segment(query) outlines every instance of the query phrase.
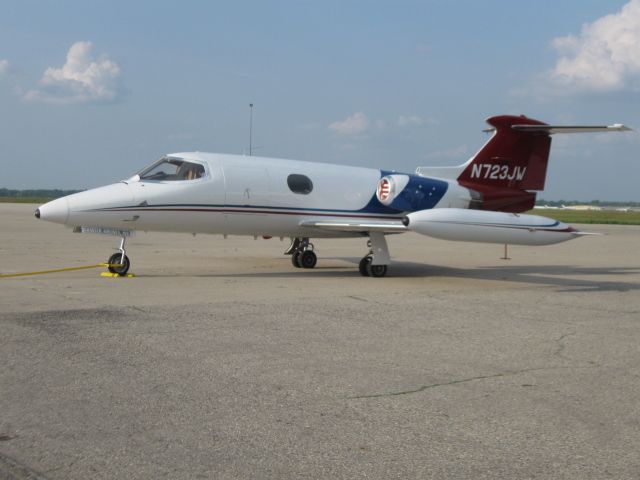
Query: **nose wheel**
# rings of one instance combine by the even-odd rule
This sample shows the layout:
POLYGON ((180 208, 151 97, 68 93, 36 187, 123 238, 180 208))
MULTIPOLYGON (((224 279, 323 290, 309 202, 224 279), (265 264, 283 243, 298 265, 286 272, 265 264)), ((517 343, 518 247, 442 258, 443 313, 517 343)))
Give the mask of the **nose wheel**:
POLYGON ((120 243, 119 252, 115 253, 109 257, 107 263, 109 272, 121 275, 125 275, 128 271, 130 267, 130 261, 125 251, 125 241, 126 237, 123 236, 120 243))
POLYGON ((129 258, 124 253, 119 252, 112 254, 108 261, 108 268, 109 272, 121 275, 125 275, 128 271, 130 267, 130 262, 129 258))

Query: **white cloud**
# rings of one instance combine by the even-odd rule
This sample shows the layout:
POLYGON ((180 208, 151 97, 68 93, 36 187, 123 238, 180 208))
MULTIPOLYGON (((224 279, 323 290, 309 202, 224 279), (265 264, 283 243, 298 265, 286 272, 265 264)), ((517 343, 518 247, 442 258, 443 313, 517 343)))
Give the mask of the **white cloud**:
POLYGON ((406 116, 402 115, 398 119, 397 124, 399 127, 420 126, 424 124, 424 121, 420 116, 410 115, 406 116))
POLYGON ((8 61, 4 59, 0 59, 0 75, 3 75, 7 73, 9 69, 9 63, 8 61))
POLYGON ((328 128, 337 134, 345 136, 356 136, 365 132, 369 126, 370 122, 367 116, 361 112, 357 112, 345 119, 331 123, 328 128))
POLYGON ((640 0, 630 0, 619 12, 602 17, 590 24, 583 25, 580 36, 571 35, 554 39, 552 44, 560 56, 550 76, 557 85, 566 89, 606 91, 616 90, 631 86, 633 81, 640 79, 640 0))
POLYGON ((48 67, 40 81, 40 88, 28 91, 24 96, 25 100, 64 104, 97 101, 114 101, 118 94, 118 87, 121 70, 117 63, 104 55, 96 59, 91 55, 92 45, 89 41, 80 41, 73 44, 68 51, 65 64, 60 68, 48 67))

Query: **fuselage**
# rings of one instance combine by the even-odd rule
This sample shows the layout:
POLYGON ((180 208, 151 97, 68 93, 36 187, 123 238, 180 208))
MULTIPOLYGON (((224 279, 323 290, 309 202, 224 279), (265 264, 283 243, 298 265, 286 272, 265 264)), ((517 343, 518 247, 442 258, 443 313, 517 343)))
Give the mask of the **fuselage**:
POLYGON ((378 199, 376 193, 380 179, 386 175, 416 176, 367 168, 258 157, 191 152, 172 154, 127 180, 82 192, 50 202, 39 209, 42 218, 71 226, 96 226, 131 230, 302 237, 309 236, 348 236, 356 233, 311 230, 300 224, 310 220, 398 220, 408 212, 430 208, 468 208, 471 194, 452 180, 420 177, 416 192, 421 198, 415 209, 404 204, 401 208, 383 205, 378 199), (197 174, 183 172, 188 168, 197 169, 197 174))

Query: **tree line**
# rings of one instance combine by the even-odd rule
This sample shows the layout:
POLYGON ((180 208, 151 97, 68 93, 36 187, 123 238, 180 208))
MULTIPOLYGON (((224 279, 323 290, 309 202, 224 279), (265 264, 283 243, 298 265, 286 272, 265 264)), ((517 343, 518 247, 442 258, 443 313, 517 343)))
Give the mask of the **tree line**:
POLYGON ((625 202, 617 201, 610 201, 594 200, 588 201, 566 200, 559 200, 555 201, 549 200, 539 199, 535 201, 537 206, 550 206, 559 207, 563 206, 583 205, 617 207, 640 207, 640 202, 629 201, 625 202))
POLYGON ((57 198, 82 191, 83 190, 73 190, 51 189, 34 189, 18 190, 14 189, 0 188, 0 197, 17 198, 49 198, 53 199, 57 198))

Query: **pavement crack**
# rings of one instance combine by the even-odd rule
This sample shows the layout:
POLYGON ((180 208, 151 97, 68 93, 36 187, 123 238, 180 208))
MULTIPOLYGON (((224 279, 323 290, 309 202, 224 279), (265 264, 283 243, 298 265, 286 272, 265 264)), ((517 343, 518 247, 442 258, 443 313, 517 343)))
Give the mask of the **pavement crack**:
POLYGON ((508 374, 503 373, 499 374, 480 376, 463 379, 455 380, 448 382, 424 385, 414 389, 392 392, 373 394, 354 396, 347 398, 354 399, 375 398, 405 395, 409 394, 418 393, 433 388, 453 385, 463 383, 479 380, 501 377, 508 374))
POLYGON ((566 360, 573 360, 562 353, 566 350, 566 344, 563 342, 566 338, 571 336, 576 335, 577 332, 573 331, 575 332, 570 332, 562 335, 556 339, 554 339, 554 342, 557 343, 557 347, 553 354, 553 355, 566 360))
POLYGON ((128 306, 129 309, 137 311, 143 313, 149 313, 148 311, 140 307, 136 306, 128 306))
POLYGON ((346 298, 348 298, 359 301, 367 303, 370 303, 370 301, 364 298, 354 295, 347 295, 346 298))
POLYGON ((376 398, 397 396, 406 395, 423 392, 429 389, 454 385, 476 381, 511 376, 531 372, 538 371, 553 370, 573 368, 594 368, 592 367, 538 367, 536 368, 532 368, 508 371, 494 374, 477 376, 444 382, 424 385, 413 389, 391 392, 369 394, 346 397, 349 399, 357 399, 376 398))

